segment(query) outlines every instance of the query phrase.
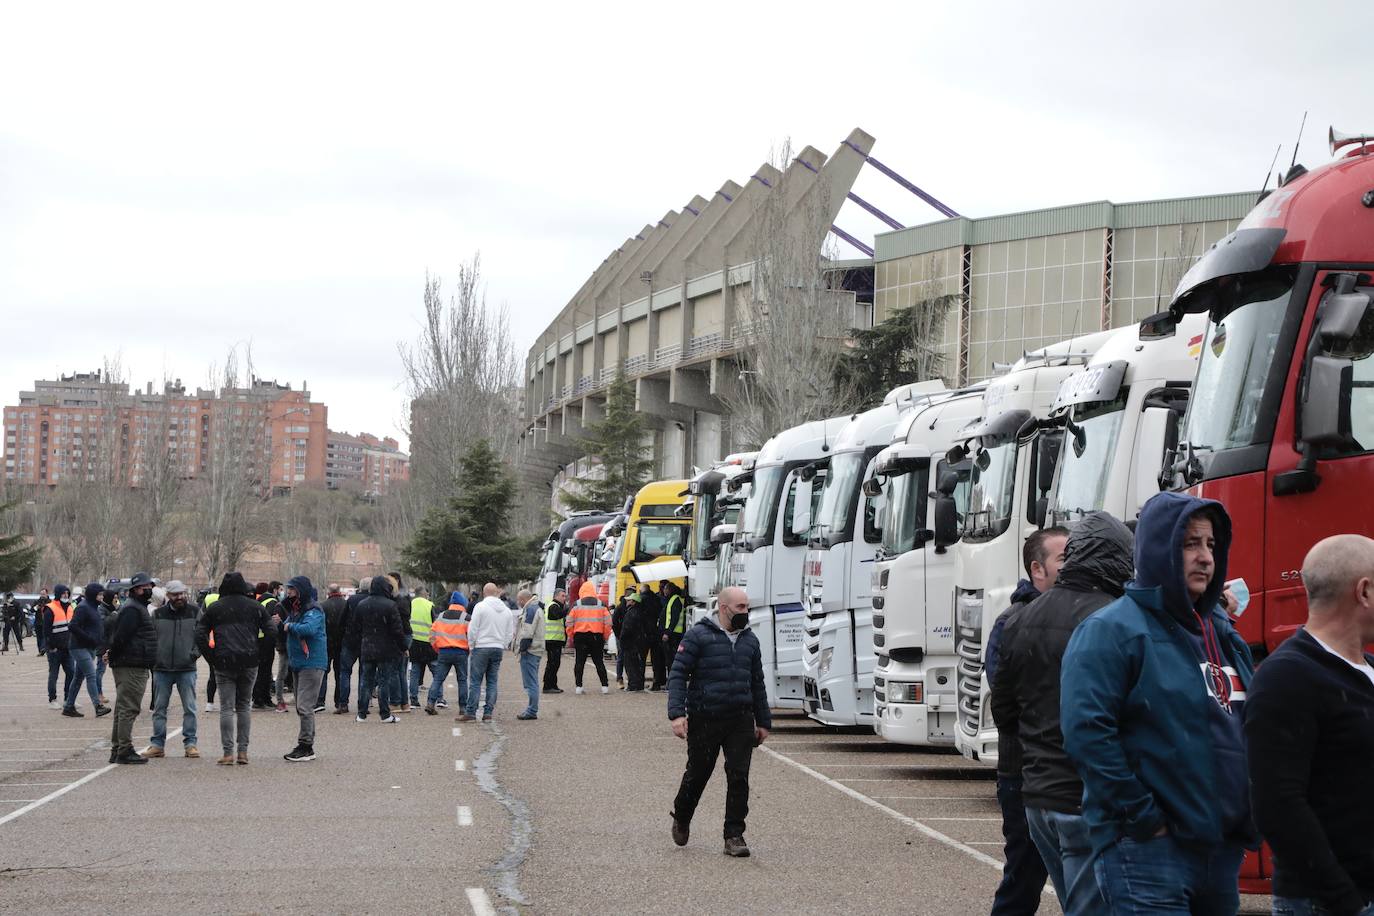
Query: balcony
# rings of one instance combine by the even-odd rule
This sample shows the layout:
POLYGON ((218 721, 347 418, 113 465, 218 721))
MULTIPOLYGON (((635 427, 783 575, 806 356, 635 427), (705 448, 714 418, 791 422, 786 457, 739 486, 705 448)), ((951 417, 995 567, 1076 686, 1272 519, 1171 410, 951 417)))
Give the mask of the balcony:
POLYGON ((626 376, 631 376, 643 373, 651 368, 652 364, 649 355, 645 354, 625 359, 624 370, 626 376))
POLYGON ((719 332, 691 338, 688 344, 686 354, 687 358, 691 359, 721 352, 728 349, 728 340, 719 332))
POLYGON ((594 389, 594 381, 592 376, 582 376, 577 381, 573 387, 572 394, 573 397, 578 397, 594 389))
POLYGON ((656 350, 654 354, 653 364, 656 366, 665 366, 674 364, 680 360, 682 355, 682 346, 678 344, 662 347, 656 350))

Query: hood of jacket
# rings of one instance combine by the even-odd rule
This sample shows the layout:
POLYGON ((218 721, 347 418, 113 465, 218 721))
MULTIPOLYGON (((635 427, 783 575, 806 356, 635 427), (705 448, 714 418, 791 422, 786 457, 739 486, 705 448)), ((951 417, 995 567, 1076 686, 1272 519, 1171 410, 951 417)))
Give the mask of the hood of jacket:
POLYGON ((1076 590, 1098 590, 1115 597, 1121 597, 1126 583, 1134 573, 1133 552, 1138 541, 1121 521, 1105 511, 1094 511, 1087 514, 1072 526, 1065 550, 1065 560, 1055 584, 1076 590))
POLYGON ((240 572, 228 572, 222 578, 218 592, 221 597, 228 595, 251 595, 251 588, 240 572))
POLYGON ((1010 603, 1013 605, 1022 604, 1026 604, 1037 598, 1041 593, 1029 579, 1024 578, 1019 580, 1016 587, 1011 596, 1010 603))
POLYGON ((104 588, 99 582, 93 582, 85 586, 83 595, 86 602, 93 606, 99 606, 99 601, 100 595, 104 588))
POLYGON ((467 599, 461 591, 453 591, 450 596, 449 605, 458 605, 467 610, 468 604, 467 599))
POLYGON ((384 576, 374 576, 369 587, 369 595, 376 596, 381 596, 387 598, 393 598, 393 590, 390 580, 384 576))
POLYGON ((287 586, 296 590, 301 602, 294 612, 300 613, 315 605, 314 594, 314 588, 309 578, 303 575, 299 575, 288 579, 287 586))
POLYGON ((1191 630, 1198 629, 1191 611, 1206 613, 1216 607, 1226 581, 1227 563, 1232 537, 1231 520, 1220 502, 1179 493, 1165 492, 1152 497, 1141 510, 1135 534, 1135 577, 1132 587, 1141 590, 1156 590, 1163 609, 1191 630), (1182 549, 1189 520, 1200 511, 1208 509, 1214 522, 1214 572, 1208 587, 1196 604, 1190 598, 1183 572, 1182 549))
POLYGON ((70 598, 70 590, 66 585, 58 583, 54 585, 51 595, 52 599, 61 601, 65 598, 70 598))

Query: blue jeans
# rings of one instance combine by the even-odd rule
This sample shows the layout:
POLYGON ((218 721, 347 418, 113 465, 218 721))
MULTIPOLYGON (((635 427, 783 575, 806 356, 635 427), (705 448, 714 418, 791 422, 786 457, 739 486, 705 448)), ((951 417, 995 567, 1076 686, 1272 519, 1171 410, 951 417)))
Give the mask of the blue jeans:
POLYGON ((368 714, 373 688, 377 686, 377 694, 379 714, 385 719, 391 716, 389 684, 394 680, 396 663, 392 658, 382 660, 364 660, 360 663, 359 686, 357 705, 358 715, 365 718, 368 714))
POLYGON ((529 716, 537 716, 539 706, 540 688, 539 676, 540 656, 530 652, 521 652, 519 657, 522 680, 522 684, 528 696, 528 704, 523 714, 529 716))
POLYGON ((197 746, 197 712, 195 691, 197 674, 195 670, 177 672, 153 671, 153 704, 151 744, 159 748, 165 747, 167 731, 167 714, 172 688, 176 687, 183 710, 182 738, 185 747, 197 746))
POLYGON ((435 669, 434 663, 430 663, 423 665, 412 660, 409 664, 409 697, 413 702, 418 702, 420 682, 423 670, 429 670, 432 676, 435 669))
POLYGON ((1108 916, 1122 911, 1109 908, 1103 891, 1099 890, 1100 877, 1095 876, 1093 850, 1086 823, 1081 815, 1073 815, 1027 806, 1025 810, 1030 836, 1036 847, 1066 916, 1108 916))
POLYGON ((391 661, 390 678, 386 682, 390 691, 390 703, 394 706, 408 705, 408 697, 406 679, 406 668, 407 664, 406 657, 402 656, 398 659, 391 661))
MULTIPOLYGON (((1313 899, 1305 898, 1292 898, 1272 896, 1271 912, 1272 916, 1333 916, 1334 912, 1313 899)), ((1357 916, 1374 916, 1374 902, 1358 912, 1357 916)))
POLYGON ((1233 916, 1239 908, 1238 877, 1245 851, 1239 845, 1197 849, 1182 846, 1172 836, 1164 835, 1140 842, 1124 836, 1102 852, 1095 864, 1097 882, 1113 914, 1177 914, 1183 916, 1233 916))
POLYGON ((107 670, 107 662, 103 653, 97 658, 96 665, 96 679, 99 696, 103 696, 103 679, 107 670))
POLYGON ((443 685, 450 671, 454 671, 459 691, 458 706, 465 711, 468 694, 468 654, 466 650, 445 648, 439 651, 437 659, 431 666, 432 680, 427 697, 427 705, 433 706, 437 701, 443 698, 443 685))
POLYGON ((1031 838, 1022 796, 1023 780, 1019 777, 999 777, 997 781, 997 796, 1002 815, 1005 862, 1002 879, 996 892, 991 910, 991 916, 1016 916, 1037 911, 1047 876, 1047 871, 1040 854, 1031 838))
POLYGON ((50 648, 46 654, 48 662, 49 672, 47 686, 49 702, 55 701, 58 696, 56 684, 59 668, 64 672, 63 693, 64 698, 69 691, 74 680, 74 669, 71 654, 67 648, 50 648))
POLYGON ((467 715, 474 715, 480 699, 484 680, 486 684, 486 695, 484 709, 484 716, 492 715, 497 695, 497 680, 504 650, 500 648, 478 648, 470 651, 468 695, 464 710, 467 715))
POLYGON ((86 685, 93 709, 100 706, 99 691, 93 650, 75 648, 70 650, 73 665, 77 676, 71 680, 64 699, 65 707, 74 709, 82 685, 86 685))
POLYGON ((357 660, 350 649, 342 647, 335 665, 335 691, 334 700, 336 708, 345 708, 349 707, 352 680, 354 667, 357 660))

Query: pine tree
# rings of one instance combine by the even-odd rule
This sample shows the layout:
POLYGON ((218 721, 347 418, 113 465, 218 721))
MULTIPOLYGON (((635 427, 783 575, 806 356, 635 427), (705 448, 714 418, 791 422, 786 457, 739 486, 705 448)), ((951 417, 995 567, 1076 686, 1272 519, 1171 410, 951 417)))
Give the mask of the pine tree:
POLYGON ((856 404, 862 409, 877 406, 888 392, 900 385, 940 377, 945 371, 943 355, 940 350, 944 323, 950 307, 960 299, 957 295, 941 295, 893 312, 887 319, 872 328, 854 332, 854 346, 842 357, 835 371, 837 385, 851 387, 856 397, 856 404))
POLYGON ((636 411, 634 386, 619 373, 608 389, 604 418, 588 425, 583 444, 589 458, 593 460, 601 473, 584 475, 574 479, 561 495, 566 505, 574 512, 599 509, 617 510, 650 479, 654 464, 650 451, 643 443, 645 428, 643 415, 636 411))
POLYGON ((468 583, 491 581, 508 582, 532 576, 536 570, 524 538, 513 536, 509 528, 509 517, 516 498, 516 484, 485 438, 468 447, 461 463, 461 491, 443 506, 433 508, 427 512, 403 552, 404 565, 409 572, 431 582, 468 583))
MULTIPOLYGON (((41 552, 40 548, 29 543, 29 539, 23 535, 0 536, 0 592, 13 590, 28 581, 37 567, 41 552)), ((0 506, 0 516, 14 508, 18 502, 10 502, 0 506)))

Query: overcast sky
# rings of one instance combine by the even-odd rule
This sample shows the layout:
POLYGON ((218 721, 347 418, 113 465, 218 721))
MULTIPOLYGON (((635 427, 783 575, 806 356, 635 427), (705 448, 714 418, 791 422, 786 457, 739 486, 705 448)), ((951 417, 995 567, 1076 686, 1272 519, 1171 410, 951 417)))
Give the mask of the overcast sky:
MULTIPOLYGON (((232 343, 251 341, 260 376, 309 385, 336 429, 398 435, 404 402, 397 344, 416 335, 425 271, 445 276, 480 249, 490 302, 507 304, 522 353, 605 256, 644 224, 731 179, 741 182, 786 139, 830 153, 855 125, 877 137, 874 155, 964 215, 979 216, 1107 198, 1116 202, 1257 188, 1279 142, 1287 163, 1304 109, 1310 112, 1299 159, 1310 166, 1327 161, 1326 128, 1374 129, 1374 83, 1361 39, 1374 25, 1373 5, 1341 2, 1104 4, 1099 1, 1033 3, 755 4, 253 4, 0 4, 0 394, 9 405, 35 378, 94 367, 117 353, 137 384, 168 376, 199 384, 232 343)), ((865 170, 855 190, 909 226, 938 215, 882 176, 865 170)), ((836 223, 867 242, 884 226, 848 203, 836 223)))

